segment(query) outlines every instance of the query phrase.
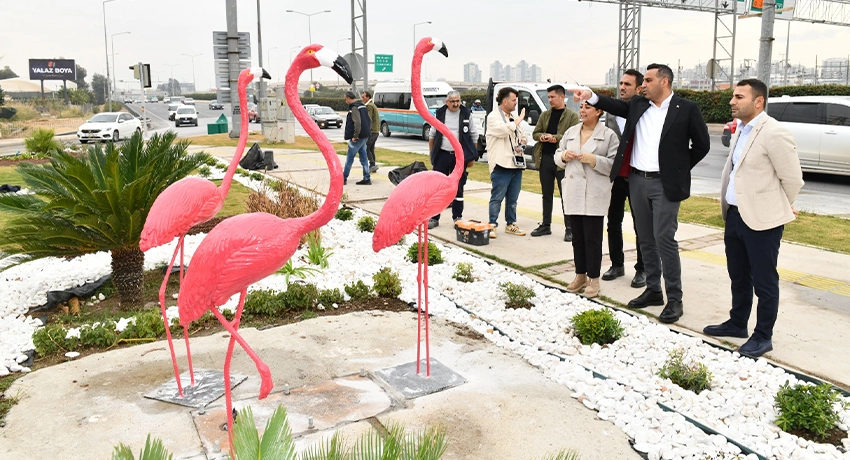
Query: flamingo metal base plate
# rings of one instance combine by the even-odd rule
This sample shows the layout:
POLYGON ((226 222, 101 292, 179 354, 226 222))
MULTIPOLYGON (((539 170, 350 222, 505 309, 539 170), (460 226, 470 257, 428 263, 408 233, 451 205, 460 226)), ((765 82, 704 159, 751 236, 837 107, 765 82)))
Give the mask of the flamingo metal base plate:
POLYGON ((407 399, 412 399, 434 393, 466 383, 465 379, 435 359, 431 358, 430 375, 426 377, 426 360, 420 360, 420 373, 416 374, 416 362, 408 363, 375 371, 374 375, 400 393, 407 399))
MULTIPOLYGON (((188 370, 180 376, 184 393, 184 397, 180 397, 175 379, 170 380, 153 391, 143 396, 147 398, 194 408, 207 405, 220 397, 224 394, 224 376, 222 371, 201 369, 195 371, 195 386, 191 386, 191 381, 188 370)), ((247 379, 247 375, 231 374, 230 379, 231 389, 235 387, 247 379)))

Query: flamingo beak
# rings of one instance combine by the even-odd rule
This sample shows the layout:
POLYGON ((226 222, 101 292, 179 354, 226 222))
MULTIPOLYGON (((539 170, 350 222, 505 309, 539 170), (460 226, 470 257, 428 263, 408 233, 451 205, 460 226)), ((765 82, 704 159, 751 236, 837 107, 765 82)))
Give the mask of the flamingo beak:
POLYGON ((448 57, 448 52, 446 47, 444 43, 443 43, 441 47, 438 51, 438 52, 442 54, 446 57, 448 57))
POLYGON ((268 79, 270 80, 271 78, 270 74, 264 69, 263 68, 261 78, 268 79))
POLYGON ((351 70, 350 66, 345 59, 340 56, 337 56, 333 63, 332 68, 335 72, 349 84, 351 84, 353 80, 353 74, 351 70))

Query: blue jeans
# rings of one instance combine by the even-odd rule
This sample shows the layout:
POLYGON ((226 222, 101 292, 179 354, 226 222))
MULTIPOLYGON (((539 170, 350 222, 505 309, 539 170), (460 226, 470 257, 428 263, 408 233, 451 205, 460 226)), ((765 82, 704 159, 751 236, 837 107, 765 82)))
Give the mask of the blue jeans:
POLYGON ((501 168, 497 166, 490 175, 492 185, 491 196, 489 203, 489 224, 498 225, 497 221, 503 199, 506 200, 505 207, 505 218, 508 225, 515 223, 517 219, 516 212, 518 197, 521 189, 522 169, 513 169, 501 168))
POLYGON ((353 163, 355 154, 359 155, 360 162, 363 169, 363 180, 370 180, 370 176, 369 163, 367 155, 367 144, 368 138, 360 138, 355 142, 351 140, 348 141, 348 146, 346 162, 344 169, 344 179, 347 180, 353 163))

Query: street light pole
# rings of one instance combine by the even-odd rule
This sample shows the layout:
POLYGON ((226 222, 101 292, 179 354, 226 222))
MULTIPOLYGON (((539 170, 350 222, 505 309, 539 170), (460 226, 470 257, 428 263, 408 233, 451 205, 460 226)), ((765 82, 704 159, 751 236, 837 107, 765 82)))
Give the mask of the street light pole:
MULTIPOLYGON (((298 14, 308 17, 308 38, 309 42, 308 46, 313 44, 311 32, 311 18, 312 16, 324 13, 330 13, 332 10, 325 10, 312 13, 305 13, 293 10, 286 10, 286 12, 298 14)), ((313 70, 311 67, 310 74, 311 86, 313 82, 313 70)))
POLYGON ((198 91, 196 85, 195 74, 194 61, 194 57, 196 57, 201 55, 204 53, 199 53, 192 55, 183 53, 182 55, 190 57, 192 61, 192 65, 193 85, 194 91, 197 92, 198 91))
MULTIPOLYGON (((114 79, 116 78, 115 71, 115 67, 114 36, 118 35, 129 34, 132 32, 126 31, 120 33, 112 34, 110 38, 111 38, 112 48, 112 65, 113 69, 112 73, 113 81, 113 89, 110 95, 111 100, 114 96, 114 89, 115 83, 114 79)), ((110 110, 111 108, 111 102, 110 104, 110 110)))
MULTIPOLYGON (((108 94, 111 98, 111 92, 106 90, 110 82, 109 59, 109 52, 107 38, 107 33, 105 11, 105 4, 116 0, 104 0, 102 3, 103 14, 104 30, 104 39, 106 62, 106 84, 104 88, 104 99, 106 99, 108 94)), ((112 104, 110 99, 109 104, 109 110, 111 110, 111 106, 112 104)))
POLYGON ((419 25, 427 24, 431 24, 433 22, 429 21, 423 21, 425 22, 420 22, 413 25, 413 47, 415 48, 417 43, 416 40, 416 27, 419 25))

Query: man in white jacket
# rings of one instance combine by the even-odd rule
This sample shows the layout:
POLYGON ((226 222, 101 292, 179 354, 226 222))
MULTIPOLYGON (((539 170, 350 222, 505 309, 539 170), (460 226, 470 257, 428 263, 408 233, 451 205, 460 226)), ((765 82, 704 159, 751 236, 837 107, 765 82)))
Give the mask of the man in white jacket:
POLYGON ((517 104, 518 92, 510 87, 505 87, 498 92, 496 100, 499 105, 499 110, 489 114, 487 118, 486 138, 488 161, 492 186, 489 208, 490 238, 495 238, 498 217, 503 199, 505 202, 506 233, 521 236, 526 235, 516 224, 516 211, 518 198, 521 188, 522 172, 525 168, 524 147, 527 142, 525 131, 522 125, 525 115, 523 108, 517 117, 512 114, 517 104))

